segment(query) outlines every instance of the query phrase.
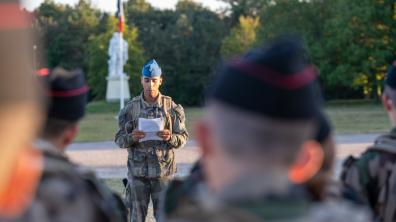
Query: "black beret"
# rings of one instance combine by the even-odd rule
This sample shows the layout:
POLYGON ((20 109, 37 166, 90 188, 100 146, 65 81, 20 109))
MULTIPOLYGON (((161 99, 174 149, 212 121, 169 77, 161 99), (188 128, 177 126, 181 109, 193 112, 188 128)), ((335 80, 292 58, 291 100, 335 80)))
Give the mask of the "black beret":
POLYGON ((242 57, 232 61, 226 65, 221 69, 209 90, 207 95, 209 100, 215 100, 220 101, 237 108, 274 118, 281 119, 312 119, 316 116, 320 109, 321 97, 317 83, 317 73, 316 68, 308 63, 307 54, 300 39, 296 38, 284 38, 278 39, 264 47, 250 52, 242 57))
POLYGON ((396 61, 394 61, 392 65, 389 67, 388 72, 385 79, 385 84, 393 89, 396 89, 396 61))
POLYGON ((69 121, 77 121, 83 117, 85 112, 85 108, 87 101, 88 86, 85 83, 85 78, 83 72, 80 70, 71 71, 71 72, 61 69, 57 68, 52 70, 44 77, 47 84, 48 91, 48 95, 50 103, 48 111, 48 118, 54 118, 69 121))
POLYGON ((323 112, 319 112, 316 116, 316 118, 315 119, 318 125, 318 128, 315 134, 314 139, 321 144, 325 142, 328 137, 329 139, 330 133, 331 135, 332 128, 330 123, 326 116, 323 112))

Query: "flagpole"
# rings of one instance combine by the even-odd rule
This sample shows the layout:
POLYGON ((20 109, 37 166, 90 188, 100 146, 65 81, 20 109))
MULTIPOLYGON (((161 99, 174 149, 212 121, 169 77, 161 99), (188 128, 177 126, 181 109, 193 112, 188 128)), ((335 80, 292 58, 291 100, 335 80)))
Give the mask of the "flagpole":
MULTIPOLYGON (((123 31, 121 27, 122 24, 120 24, 119 27, 119 57, 118 57, 120 60, 118 64, 118 70, 120 77, 120 110, 124 108, 124 83, 123 64, 123 48, 122 43, 123 40, 122 35, 123 31)), ((122 21, 122 17, 123 9, 122 0, 119 0, 119 13, 118 15, 119 19, 119 23, 124 22, 122 21)))
POLYGON ((120 44, 118 45, 120 46, 119 51, 120 55, 119 57, 121 61, 119 61, 119 71, 121 84, 120 89, 120 109, 123 109, 124 107, 124 77, 122 63, 122 55, 123 57, 122 48, 122 32, 120 32, 119 39, 120 44))

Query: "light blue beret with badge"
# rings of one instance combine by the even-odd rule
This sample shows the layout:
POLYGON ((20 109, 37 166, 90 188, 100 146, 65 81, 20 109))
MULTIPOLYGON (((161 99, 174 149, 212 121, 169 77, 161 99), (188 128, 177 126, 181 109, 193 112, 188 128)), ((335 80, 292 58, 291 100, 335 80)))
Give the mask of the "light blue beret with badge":
POLYGON ((162 72, 162 71, 160 67, 157 62, 153 59, 151 60, 143 66, 142 71, 142 76, 150 78, 157 77, 161 76, 162 72))

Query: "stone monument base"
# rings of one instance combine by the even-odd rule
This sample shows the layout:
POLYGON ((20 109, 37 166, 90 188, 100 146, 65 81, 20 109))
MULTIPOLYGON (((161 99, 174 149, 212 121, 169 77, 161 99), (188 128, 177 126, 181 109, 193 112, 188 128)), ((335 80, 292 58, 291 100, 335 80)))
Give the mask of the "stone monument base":
POLYGON ((107 81, 106 100, 108 102, 119 102, 120 100, 120 91, 121 85, 122 83, 124 88, 123 87, 124 94, 123 92, 124 97, 124 101, 126 101, 130 100, 131 96, 130 97, 129 85, 128 83, 129 77, 124 74, 123 80, 121 84, 120 78, 120 76, 107 77, 107 81))

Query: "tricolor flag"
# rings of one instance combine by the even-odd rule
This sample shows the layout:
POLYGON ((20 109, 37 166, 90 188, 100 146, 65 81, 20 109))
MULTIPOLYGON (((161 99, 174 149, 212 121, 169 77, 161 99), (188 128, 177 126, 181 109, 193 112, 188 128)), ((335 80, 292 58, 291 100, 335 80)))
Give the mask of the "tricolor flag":
POLYGON ((116 0, 118 1, 117 6, 117 16, 119 20, 118 27, 119 27, 119 31, 117 32, 121 33, 123 32, 124 26, 124 13, 122 0, 116 0))

